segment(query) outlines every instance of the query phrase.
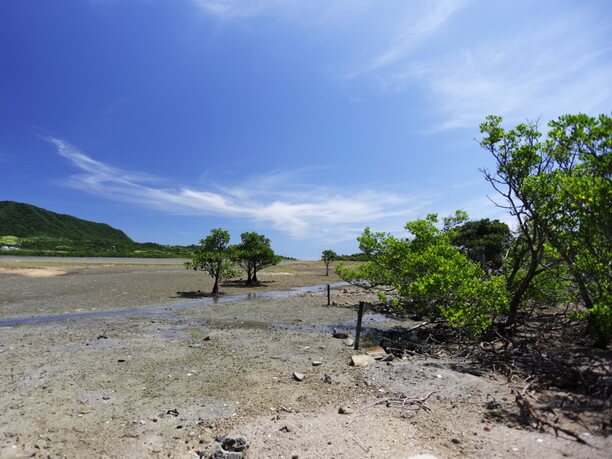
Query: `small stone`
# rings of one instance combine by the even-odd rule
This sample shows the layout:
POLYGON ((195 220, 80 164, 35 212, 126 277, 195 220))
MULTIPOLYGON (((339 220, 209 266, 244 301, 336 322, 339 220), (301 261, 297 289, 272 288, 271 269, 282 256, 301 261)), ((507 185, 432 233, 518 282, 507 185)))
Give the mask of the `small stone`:
POLYGON ((224 451, 234 452, 242 452, 248 447, 246 438, 242 436, 236 435, 229 435, 224 437, 218 437, 215 439, 218 444, 219 442, 224 451))
POLYGON ((97 340, 104 339, 108 339, 108 337, 106 335, 102 334, 98 336, 97 339, 97 340))
POLYGON ((331 384, 333 383, 332 378, 329 374, 325 374, 323 380, 323 382, 327 384, 331 384))
POLYGON ((349 346, 353 346, 354 342, 355 341, 351 338, 346 338, 343 342, 344 345, 349 346))
POLYGON ((366 366, 375 362, 375 358, 369 355, 355 355, 351 357, 351 364, 356 367, 361 367, 366 366))
POLYGON ((334 338, 341 339, 346 339, 348 338, 348 334, 344 332, 342 332, 334 331, 333 336, 334 338))
POLYGON ((350 406, 340 406, 338 410, 338 413, 341 414, 348 415, 353 413, 353 411, 350 406))
POLYGON ((38 449, 43 449, 47 448, 48 444, 44 439, 39 439, 41 440, 36 441, 34 445, 35 448, 38 449))
POLYGON ((293 431, 294 430, 292 426, 288 424, 285 425, 279 429, 279 431, 288 433, 293 431))
POLYGON ((313 361, 312 360, 312 365, 314 366, 318 366, 322 365, 322 362, 320 361, 315 361, 317 360, 313 361))
POLYGON ((294 372, 293 375, 294 379, 298 381, 303 381, 305 377, 305 375, 301 373, 297 372, 294 372))

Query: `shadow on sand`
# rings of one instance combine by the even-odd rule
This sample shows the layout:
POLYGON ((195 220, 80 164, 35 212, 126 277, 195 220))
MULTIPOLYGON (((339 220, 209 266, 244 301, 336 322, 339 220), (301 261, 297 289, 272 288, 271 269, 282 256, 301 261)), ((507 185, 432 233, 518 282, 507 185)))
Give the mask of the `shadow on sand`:
POLYGON ((247 284, 246 280, 239 279, 241 280, 230 280, 226 281, 221 284, 223 287, 246 288, 251 288, 262 287, 274 283, 274 280, 262 281, 254 282, 247 284))
POLYGON ((170 297, 173 298, 187 298, 191 299, 208 298, 215 298, 224 294, 221 292, 218 294, 213 294, 209 292, 203 292, 198 290, 196 291, 177 291, 175 296, 170 297))

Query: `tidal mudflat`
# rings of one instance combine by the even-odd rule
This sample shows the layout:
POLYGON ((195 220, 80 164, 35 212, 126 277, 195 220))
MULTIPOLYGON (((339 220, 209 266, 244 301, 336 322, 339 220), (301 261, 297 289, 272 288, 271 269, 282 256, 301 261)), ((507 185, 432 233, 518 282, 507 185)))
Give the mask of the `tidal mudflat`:
MULTIPOLYGON (((0 457, 207 457, 218 435, 236 434, 246 437, 249 457, 352 458, 358 457, 393 458, 429 454, 439 457, 606 457, 610 441, 574 425, 592 447, 509 421, 516 408, 514 390, 521 387, 496 374, 462 371, 471 363, 441 352, 436 355, 407 353, 388 361, 378 360, 364 367, 350 366, 351 357, 364 351, 354 351, 344 339, 333 338, 334 329, 350 333, 356 318, 355 305, 361 300, 375 300, 352 287, 337 287, 332 294, 335 305, 327 306, 324 290, 302 291, 283 297, 261 293, 339 281, 334 275, 325 278, 322 264, 314 262, 288 262, 261 273, 262 285, 253 289, 232 281, 221 288, 225 295, 246 295, 241 301, 203 303, 212 284, 204 274, 186 270, 178 263, 93 263, 86 261, 0 261, 0 319, 105 311, 106 315, 0 326, 0 457), (54 270, 54 276, 23 275, 28 269, 54 270), (112 314, 117 310, 130 310, 130 314, 112 314), (194 307, 172 308, 192 302, 194 307)), ((420 323, 372 313, 366 316, 365 346, 377 344, 378 331, 412 329, 420 323)))

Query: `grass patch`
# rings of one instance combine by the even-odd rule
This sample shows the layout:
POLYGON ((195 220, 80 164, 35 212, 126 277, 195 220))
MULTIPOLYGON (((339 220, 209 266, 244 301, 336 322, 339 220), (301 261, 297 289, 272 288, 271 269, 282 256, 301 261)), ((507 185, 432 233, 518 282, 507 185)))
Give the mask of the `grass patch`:
POLYGON ((15 245, 19 244, 20 240, 20 238, 15 236, 7 235, 5 236, 0 236, 0 245, 15 245))

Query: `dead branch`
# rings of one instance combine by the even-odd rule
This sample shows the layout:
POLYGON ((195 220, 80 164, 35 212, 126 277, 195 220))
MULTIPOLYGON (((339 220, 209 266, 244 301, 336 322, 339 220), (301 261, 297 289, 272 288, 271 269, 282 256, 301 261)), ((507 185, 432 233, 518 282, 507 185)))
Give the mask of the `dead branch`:
POLYGON ((419 399, 415 399, 407 397, 391 398, 380 400, 373 404, 373 406, 384 404, 388 407, 398 407, 404 410, 400 415, 402 417, 406 417, 410 414, 413 415, 417 412, 422 409, 425 411, 432 411, 426 403, 427 401, 435 392, 431 391, 427 396, 419 399))
POLYGON ((527 399, 527 391, 533 382, 533 380, 519 392, 517 392, 516 398, 516 402, 520 410, 522 416, 526 418, 531 418, 536 421, 536 429, 542 429, 542 426, 548 426, 553 430, 556 437, 561 432, 569 436, 579 443, 593 447, 576 433, 568 429, 562 427, 555 423, 549 421, 537 413, 536 410, 527 399))

